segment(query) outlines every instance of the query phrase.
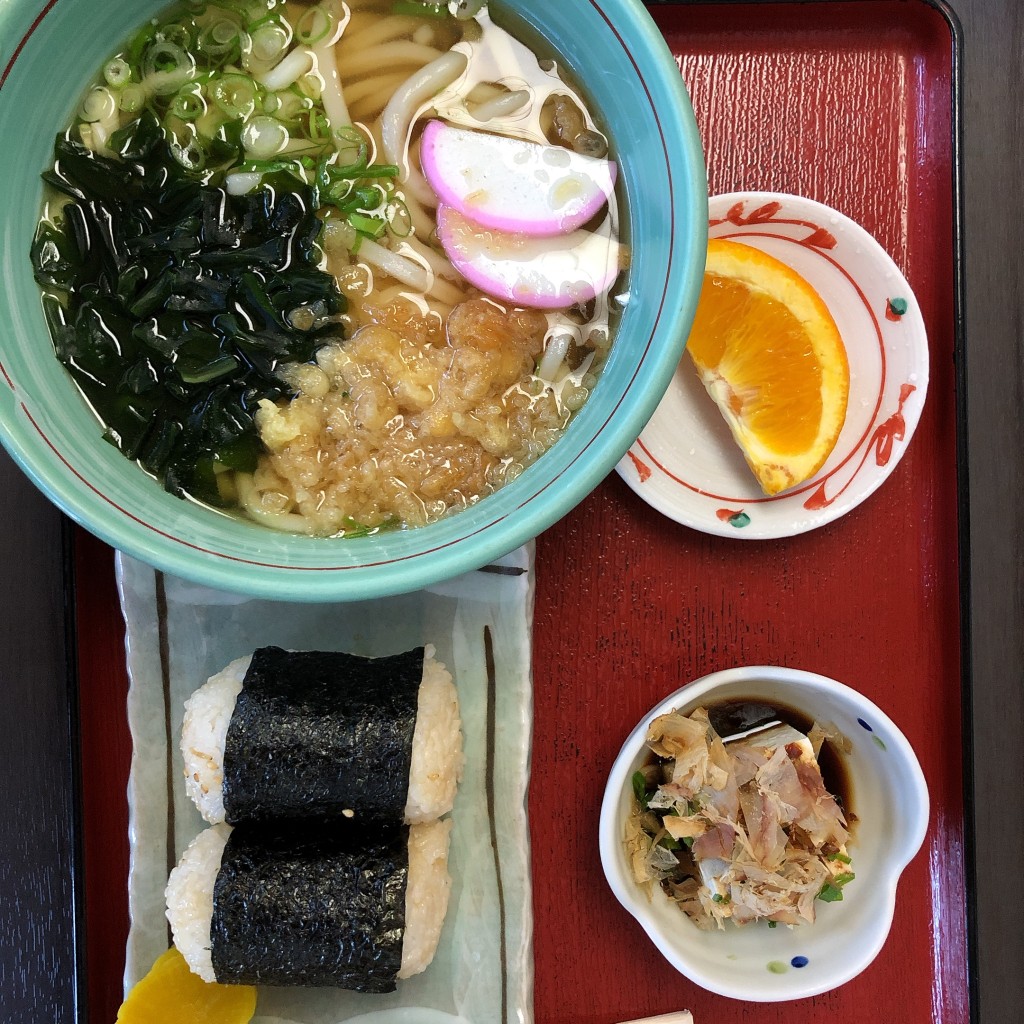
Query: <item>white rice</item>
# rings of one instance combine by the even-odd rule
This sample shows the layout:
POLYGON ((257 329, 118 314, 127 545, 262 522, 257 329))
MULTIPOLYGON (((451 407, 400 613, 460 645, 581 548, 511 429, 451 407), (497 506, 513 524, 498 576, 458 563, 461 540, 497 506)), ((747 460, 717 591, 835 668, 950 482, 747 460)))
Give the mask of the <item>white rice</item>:
POLYGON ((458 784, 462 777, 463 759, 461 724, 457 691, 450 674, 442 663, 435 660, 433 646, 425 649, 423 676, 418 695, 417 719, 413 737, 409 785, 404 819, 411 824, 431 822, 452 810, 458 784))
MULTIPOLYGON (((410 824, 432 822, 452 809, 463 766, 462 736, 457 690, 445 666, 434 659, 434 647, 429 645, 425 649, 422 682, 418 693, 417 718, 413 739, 405 820, 410 824)), ((225 821, 223 798, 223 759, 228 726, 251 659, 251 655, 237 659, 213 676, 186 701, 181 741, 187 792, 206 821, 215 824, 225 821)))
POLYGON ((185 704, 181 743, 187 792, 206 821, 214 824, 224 822, 225 812, 223 802, 223 756, 229 723, 252 656, 248 655, 233 661, 194 692, 185 704))
POLYGON ((214 886, 220 867, 223 854, 231 829, 223 824, 202 831, 188 846, 178 864, 171 872, 165 892, 167 908, 166 915, 170 923, 174 944, 182 954, 192 971, 207 982, 215 981, 211 950, 214 886))
POLYGON ((409 863, 405 906, 406 922, 399 979, 408 978, 425 970, 435 955, 447 909, 451 885, 451 879, 447 869, 447 862, 451 825, 451 819, 411 826, 409 840, 409 863))

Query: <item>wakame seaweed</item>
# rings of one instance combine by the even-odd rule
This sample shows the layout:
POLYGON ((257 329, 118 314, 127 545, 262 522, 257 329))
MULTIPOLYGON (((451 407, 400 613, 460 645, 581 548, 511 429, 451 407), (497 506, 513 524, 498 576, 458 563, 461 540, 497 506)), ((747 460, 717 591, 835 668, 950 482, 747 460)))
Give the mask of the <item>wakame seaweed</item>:
POLYGON ((408 828, 403 826, 368 829, 337 821, 327 828, 318 823, 292 823, 270 826, 241 825, 231 831, 215 882, 210 936, 212 964, 217 981, 261 985, 337 986, 369 993, 393 992, 402 960, 408 868, 408 828))
POLYGON ((420 647, 389 657, 366 658, 339 652, 291 652, 271 646, 254 652, 227 729, 223 760, 223 802, 228 823, 289 818, 350 819, 356 824, 368 821, 402 823, 407 799, 420 684, 423 676, 424 649, 420 647))
POLYGON ((111 148, 124 159, 103 157, 63 135, 56 138, 54 167, 42 177, 70 198, 54 222, 42 221, 32 248, 36 280, 45 289, 44 308, 56 352, 106 426, 106 438, 158 478, 169 492, 220 505, 217 470, 253 471, 262 448, 253 417, 259 401, 292 393, 276 373, 281 363, 310 361, 326 332, 338 337, 341 328, 332 319, 345 305, 333 278, 318 268, 316 194, 292 175, 264 178, 263 186, 241 197, 190 175, 174 157, 153 114, 146 114, 111 137, 111 148))

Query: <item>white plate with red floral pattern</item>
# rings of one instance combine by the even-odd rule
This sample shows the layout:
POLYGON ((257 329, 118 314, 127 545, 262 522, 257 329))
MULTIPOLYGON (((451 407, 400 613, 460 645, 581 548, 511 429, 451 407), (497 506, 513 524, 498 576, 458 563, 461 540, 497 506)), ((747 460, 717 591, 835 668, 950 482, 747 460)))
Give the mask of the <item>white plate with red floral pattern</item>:
POLYGON ((772 498, 763 494, 713 401, 705 391, 688 356, 684 355, 666 395, 647 426, 616 469, 628 485, 653 507, 678 522, 704 532, 745 539, 767 539, 795 535, 829 523, 863 502, 890 476, 904 453, 918 423, 927 391, 929 364, 927 337, 920 309, 903 274, 874 238, 844 214, 809 199, 780 193, 744 192, 714 196, 709 201, 709 237, 733 239, 757 247, 788 264, 812 285, 828 306, 846 345, 851 377, 847 417, 832 455, 813 478, 772 498))

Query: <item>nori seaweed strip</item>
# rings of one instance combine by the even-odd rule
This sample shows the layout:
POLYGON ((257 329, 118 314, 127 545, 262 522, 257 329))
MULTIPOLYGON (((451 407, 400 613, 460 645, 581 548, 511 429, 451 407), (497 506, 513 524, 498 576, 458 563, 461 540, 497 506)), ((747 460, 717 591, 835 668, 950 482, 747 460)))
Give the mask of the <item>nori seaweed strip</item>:
POLYGON ((406 803, 419 687, 423 672, 423 648, 384 658, 368 659, 343 653, 323 652, 288 652, 274 646, 255 651, 229 725, 224 750, 223 795, 227 823, 309 817, 350 818, 402 823, 406 803))
POLYGON ((281 826, 241 825, 231 832, 215 883, 211 938, 212 961, 217 981, 242 984, 292 986, 333 986, 371 993, 393 992, 402 957, 408 865, 408 826, 367 829, 341 823, 302 825, 292 823, 281 826))

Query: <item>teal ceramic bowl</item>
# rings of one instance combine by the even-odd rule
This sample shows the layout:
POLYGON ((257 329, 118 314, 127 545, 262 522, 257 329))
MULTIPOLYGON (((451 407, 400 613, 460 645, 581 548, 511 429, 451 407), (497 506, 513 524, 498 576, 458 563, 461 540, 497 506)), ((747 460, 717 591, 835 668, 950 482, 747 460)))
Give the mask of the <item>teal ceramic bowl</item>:
POLYGON ((698 132, 679 71, 657 29, 638 0, 494 0, 491 7, 519 16, 549 41, 592 98, 616 144, 629 217, 628 233, 633 255, 629 302, 600 382, 561 440, 521 477, 469 509, 426 527, 347 540, 285 535, 176 499, 101 439, 100 425, 53 354, 28 254, 42 199, 41 173, 50 161, 53 137, 68 122, 91 76, 136 26, 164 5, 158 0, 141 0, 128 6, 112 0, 9 0, 0 7, 0 139, 0 174, 6 197, 0 208, 3 272, 0 310, 0 428, 5 446, 30 477, 69 516, 110 544, 167 572, 206 584, 257 596, 306 601, 361 599, 417 589, 478 567, 538 535, 586 496, 611 470, 640 432, 666 389, 683 349, 702 281, 706 242, 706 179, 698 132))

